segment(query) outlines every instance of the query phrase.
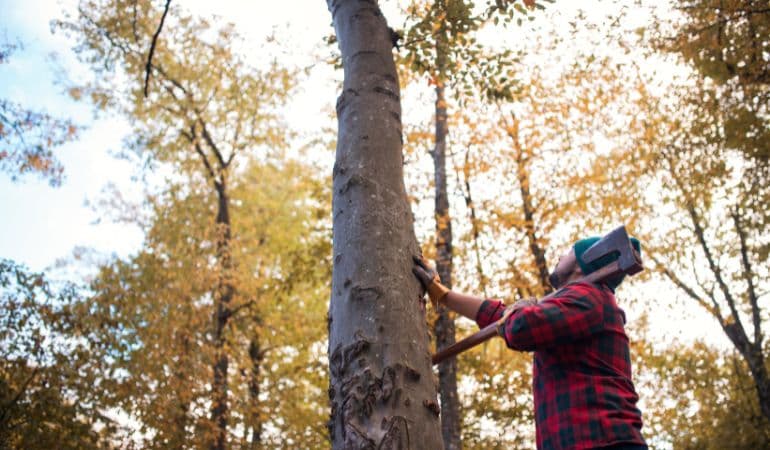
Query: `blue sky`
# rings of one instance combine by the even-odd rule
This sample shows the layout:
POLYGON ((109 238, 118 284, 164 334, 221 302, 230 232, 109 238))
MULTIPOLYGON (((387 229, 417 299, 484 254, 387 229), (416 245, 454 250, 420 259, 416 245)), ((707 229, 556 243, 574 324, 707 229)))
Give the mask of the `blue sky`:
MULTIPOLYGON (((89 208, 85 203, 96 201, 107 184, 112 183, 128 198, 141 199, 142 186, 130 178, 136 169, 130 163, 111 156, 121 148, 121 140, 131 129, 121 117, 95 119, 88 105, 71 100, 55 82, 61 67, 71 80, 88 75, 88 68, 78 63, 70 42, 61 32, 51 33, 50 21, 62 17, 62 11, 74 9, 75 2, 71 0, 34 0, 18 1, 0 0, 0 8, 4 13, 0 23, 0 37, 12 42, 20 41, 24 46, 12 55, 8 63, 0 66, 0 98, 10 99, 29 108, 72 120, 85 127, 78 139, 59 148, 56 153, 64 165, 65 179, 61 186, 55 188, 34 176, 28 176, 15 183, 6 174, 0 174, 0 210, 3 218, 0 236, 0 256, 24 263, 34 270, 43 270, 61 258, 68 257, 76 247, 87 247, 101 253, 125 256, 141 246, 142 234, 137 227, 112 223, 89 208)), ((222 1, 218 2, 186 1, 183 6, 207 17, 216 14, 235 23, 245 39, 246 51, 256 60, 264 56, 262 42, 271 32, 281 36, 318 36, 315 40, 303 39, 299 42, 320 42, 325 33, 331 32, 330 20, 317 20, 319 16, 328 14, 322 1, 307 2, 300 16, 291 3, 274 6, 267 15, 259 2, 222 1)), ((299 92, 288 110, 299 130, 317 125, 317 118, 327 104, 333 104, 334 93, 324 102, 307 95, 324 85, 329 89, 329 78, 299 92)), ((299 66, 312 61, 310 54, 316 50, 314 44, 297 44, 289 58, 299 66)))
POLYGON ((0 10, 5 11, 0 27, 0 36, 12 42, 19 41, 24 46, 11 55, 8 64, 0 65, 0 97, 10 99, 29 108, 72 120, 86 127, 78 139, 59 148, 56 153, 65 167, 65 179, 60 187, 51 187, 48 182, 32 175, 13 183, 6 174, 0 174, 0 209, 3 217, 0 238, 0 256, 24 263, 34 270, 43 270, 60 258, 69 256, 77 245, 90 247, 100 252, 124 255, 138 247, 143 237, 137 228, 103 221, 97 225, 98 215, 85 205, 86 200, 95 200, 108 181, 114 183, 128 195, 142 189, 131 181, 132 167, 128 162, 115 159, 110 152, 120 148, 120 139, 128 130, 127 123, 117 118, 94 121, 89 106, 72 101, 55 82, 57 64, 66 67, 69 76, 78 76, 85 68, 78 65, 66 39, 61 33, 51 34, 49 22, 61 12, 61 4, 51 1, 16 1, 0 0, 0 10), (52 61, 54 53, 58 63, 52 61))

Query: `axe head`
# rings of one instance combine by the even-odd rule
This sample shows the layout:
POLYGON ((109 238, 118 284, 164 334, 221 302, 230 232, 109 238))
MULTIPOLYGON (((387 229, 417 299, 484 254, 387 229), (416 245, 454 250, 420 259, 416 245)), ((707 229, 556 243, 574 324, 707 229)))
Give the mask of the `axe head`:
POLYGON ((632 245, 630 239, 624 226, 620 226, 606 235, 590 247, 583 253, 582 258, 583 262, 589 264, 609 254, 618 253, 618 268, 627 275, 633 275, 643 270, 641 258, 632 245))

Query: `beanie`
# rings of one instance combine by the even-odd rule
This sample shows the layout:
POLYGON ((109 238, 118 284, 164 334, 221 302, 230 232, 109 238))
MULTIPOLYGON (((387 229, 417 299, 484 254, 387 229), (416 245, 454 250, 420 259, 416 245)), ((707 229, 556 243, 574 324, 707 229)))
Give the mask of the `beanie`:
MULTIPOLYGON (((598 237, 589 237, 576 241, 573 247, 577 262, 585 276, 615 261, 619 258, 619 252, 609 253, 590 263, 583 262, 582 257, 586 250, 602 238, 598 237)), ((624 273, 604 281, 604 283, 614 292, 618 285, 620 285, 625 277, 624 273)), ((641 246, 638 239, 631 237, 630 240, 634 249, 641 255, 641 246)))

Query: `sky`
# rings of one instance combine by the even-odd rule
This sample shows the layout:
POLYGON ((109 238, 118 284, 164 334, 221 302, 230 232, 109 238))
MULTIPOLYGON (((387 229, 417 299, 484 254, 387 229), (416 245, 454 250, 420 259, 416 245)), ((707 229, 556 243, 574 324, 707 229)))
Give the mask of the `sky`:
MULTIPOLYGON (((76 3, 71 0, 0 0, 0 36, 10 41, 22 41, 23 48, 12 55, 8 63, 0 66, 0 96, 50 114, 71 119, 85 127, 78 139, 61 147, 56 153, 64 165, 65 179, 60 187, 52 187, 45 181, 30 175, 15 183, 0 173, 0 210, 2 214, 0 233, 0 257, 13 259, 39 272, 54 266, 58 260, 70 257, 77 249, 88 248, 97 254, 125 257, 141 248, 143 236, 140 229, 131 225, 114 223, 88 206, 100 199, 107 185, 113 185, 128 199, 141 200, 143 192, 135 166, 114 156, 121 148, 121 140, 131 129, 122 117, 95 117, 88 106, 71 100, 56 81, 62 69, 71 80, 87 75, 89 70, 79 63, 71 49, 72 43, 62 33, 51 33, 50 21, 62 17, 62 11, 71 11, 76 3)), ((301 134, 309 135, 320 126, 329 126, 341 74, 324 63, 317 64, 316 55, 330 55, 329 49, 323 46, 323 38, 332 32, 330 15, 323 0, 295 0, 280 2, 186 0, 183 6, 205 17, 216 15, 233 22, 244 38, 244 51, 257 66, 268 58, 279 57, 299 67, 315 66, 287 107, 286 116, 301 134), (263 44, 268 35, 275 35, 280 41, 288 43, 278 56, 263 44)), ((666 306, 651 322, 651 334, 664 340, 676 337, 687 339, 701 339, 726 348, 727 343, 721 332, 713 333, 715 322, 705 314, 687 306, 686 302, 671 302, 682 295, 662 283, 649 283, 646 287, 651 305, 661 298, 666 306)), ((596 13, 602 6, 599 0, 584 2, 557 2, 566 21, 579 5, 596 13)), ((393 1, 383 1, 382 5, 386 17, 394 17, 397 4, 393 1)), ((504 40, 520 39, 523 33, 515 28, 507 34, 492 37, 504 40)), ((662 66, 658 68, 663 74, 674 69, 662 66)), ((629 313, 630 318, 642 312, 640 308, 629 313)), ((427 100, 426 108, 432 107, 432 98, 427 100)), ((415 114, 410 108, 405 114, 415 114)))

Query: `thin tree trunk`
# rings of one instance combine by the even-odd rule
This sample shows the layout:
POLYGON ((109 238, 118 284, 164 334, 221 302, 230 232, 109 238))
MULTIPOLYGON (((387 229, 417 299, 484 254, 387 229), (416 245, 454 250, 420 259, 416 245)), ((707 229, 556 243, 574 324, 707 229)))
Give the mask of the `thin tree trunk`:
MULTIPOLYGON (((487 286, 487 278, 483 270, 483 266, 481 261, 480 238, 480 233, 476 211, 471 192, 470 177, 470 146, 466 151, 463 169, 464 198, 466 206, 469 211, 469 215, 472 228, 472 233, 474 253, 476 258, 476 270, 479 277, 480 290, 484 297, 488 297, 487 286)), ((458 175, 458 183, 460 183, 459 173, 458 175)))
POLYGON ((530 192, 529 159, 524 146, 520 140, 519 127, 519 123, 517 117, 512 117, 512 123, 507 124, 507 132, 512 141, 515 153, 515 157, 517 166, 517 176, 522 202, 522 210, 524 217, 524 229, 530 248, 530 252, 534 260, 539 284, 542 291, 538 293, 538 296, 549 294, 552 290, 549 280, 549 272, 545 256, 545 252, 539 241, 536 230, 534 214, 535 212, 535 206, 530 192))
POLYGON ((215 426, 214 437, 211 446, 211 450, 222 450, 226 449, 229 410, 228 405, 228 370, 229 360, 225 345, 226 341, 225 330, 231 314, 230 304, 234 294, 234 288, 230 279, 232 264, 230 249, 231 233, 229 211, 229 199, 226 188, 224 177, 220 177, 215 186, 217 191, 218 207, 216 222, 217 230, 217 255, 220 273, 214 297, 215 305, 213 343, 214 341, 215 357, 213 368, 212 399, 211 419, 215 426))
POLYGON ((259 415, 259 386, 261 366, 263 355, 258 338, 257 336, 250 341, 248 353, 252 365, 248 384, 249 394, 251 401, 250 418, 249 425, 251 429, 251 436, 250 449, 255 450, 261 445, 262 424, 259 415))
MULTIPOLYGON (((437 70, 435 114, 435 147, 432 153, 434 164, 435 197, 436 245, 437 254, 436 267, 443 284, 452 289, 452 227, 448 201, 446 165, 447 109, 445 94, 445 83, 443 77, 444 57, 444 43, 442 39, 437 39, 437 70)), ((441 405, 442 436, 446 450, 456 450, 461 448, 461 422, 457 389, 457 369, 456 358, 450 358, 439 364, 439 390, 441 405)), ((434 328, 437 348, 445 348, 455 343, 455 323, 447 308, 440 306, 434 328)))
POLYGON ((187 388, 188 386, 190 350, 190 339, 186 332, 180 337, 182 350, 175 373, 177 381, 177 397, 179 402, 175 420, 175 428, 173 431, 173 440, 170 448, 174 448, 183 449, 187 447, 188 436, 187 427, 189 421, 190 393, 187 388))
POLYGON ((419 253, 403 179, 400 94, 389 29, 376 1, 346 0, 327 0, 341 51, 344 70, 343 91, 337 102, 338 136, 336 159, 333 175, 333 275, 329 314, 329 345, 331 417, 328 426, 333 449, 376 449, 442 449, 438 407, 429 351, 429 336, 422 307, 421 288, 412 273, 412 257, 419 253))

